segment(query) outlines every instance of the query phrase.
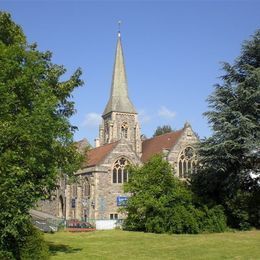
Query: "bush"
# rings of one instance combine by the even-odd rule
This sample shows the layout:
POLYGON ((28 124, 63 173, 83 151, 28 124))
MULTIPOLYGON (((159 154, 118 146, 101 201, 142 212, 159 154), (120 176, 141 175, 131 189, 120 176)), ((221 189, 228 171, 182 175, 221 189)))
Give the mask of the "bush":
POLYGON ((11 252, 3 251, 1 249, 0 254, 0 259, 3 260, 14 260, 15 259, 12 254, 11 252))
POLYGON ((215 232, 224 232, 227 228, 227 220, 225 215, 224 210, 222 206, 216 206, 210 209, 209 209, 205 206, 203 209, 203 217, 200 222, 201 226, 201 228, 200 228, 202 232, 210 232, 208 233, 215 232))
POLYGON ((13 260, 17 259, 22 260, 42 260, 49 259, 49 249, 46 242, 44 241, 42 232, 33 226, 31 222, 24 221, 23 226, 19 226, 20 230, 19 231, 19 238, 15 237, 12 233, 6 234, 5 242, 8 240, 8 246, 1 244, 0 247, 0 260, 13 260))
POLYGON ((216 206, 210 209, 206 206, 201 208, 197 208, 193 205, 184 205, 178 204, 174 206, 169 208, 164 208, 161 212, 157 212, 153 214, 151 214, 145 218, 141 219, 138 215, 130 214, 123 224, 123 229, 133 231, 142 231, 154 233, 196 234, 206 232, 206 233, 219 232, 224 232, 227 228, 227 222, 225 214, 222 206, 216 206))
POLYGON ((125 207, 120 209, 128 214, 127 219, 124 221, 123 228, 132 231, 141 231, 157 233, 175 233, 179 234, 184 233, 195 234, 203 232, 223 232, 226 228, 226 220, 224 212, 221 207, 216 207, 209 209, 205 206, 197 205, 190 187, 186 183, 181 181, 173 176, 171 165, 160 156, 154 156, 146 163, 140 167, 129 167, 130 175, 129 182, 125 184, 125 191, 133 194, 129 198, 125 207))
POLYGON ((28 233, 25 237, 24 241, 21 246, 20 251, 20 255, 22 260, 32 260, 30 259, 37 260, 42 260, 49 259, 49 249, 46 242, 44 241, 43 234, 40 230, 31 225, 31 226, 28 233))
POLYGON ((206 206, 202 208, 197 208, 193 205, 183 206, 185 205, 176 205, 171 211, 171 213, 165 223, 167 226, 166 231, 170 233, 182 234, 183 233, 196 234, 204 232, 212 233, 213 232, 223 232, 227 229, 226 218, 222 207, 217 206, 209 210, 206 206))
POLYGON ((167 226, 167 232, 172 233, 180 234, 184 233, 195 234, 200 233, 200 230, 198 220, 196 216, 198 210, 193 207, 195 206, 190 205, 186 207, 182 205, 178 205, 174 207, 171 210, 170 218, 166 220, 168 221, 166 222, 167 226))

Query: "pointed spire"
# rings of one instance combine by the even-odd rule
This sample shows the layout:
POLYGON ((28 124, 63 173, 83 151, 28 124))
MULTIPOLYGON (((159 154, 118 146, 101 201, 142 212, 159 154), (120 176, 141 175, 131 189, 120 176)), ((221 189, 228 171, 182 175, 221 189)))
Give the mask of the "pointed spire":
POLYGON ((128 87, 126 74, 124 61, 123 50, 122 51, 121 37, 120 26, 121 22, 118 23, 119 27, 119 28, 117 40, 117 45, 116 50, 114 67, 112 81, 110 97, 107 105, 103 114, 104 115, 114 111, 119 112, 136 113, 135 109, 128 96, 128 87))

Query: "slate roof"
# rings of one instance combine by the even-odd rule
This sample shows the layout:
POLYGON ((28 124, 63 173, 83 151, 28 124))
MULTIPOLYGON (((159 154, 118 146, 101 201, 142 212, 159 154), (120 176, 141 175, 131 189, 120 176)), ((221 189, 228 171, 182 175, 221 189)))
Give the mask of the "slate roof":
POLYGON ((118 143, 118 142, 119 141, 108 144, 95 148, 92 149, 87 152, 86 160, 83 164, 83 167, 90 167, 95 166, 102 162, 103 159, 115 148, 118 143))
POLYGON ((184 130, 185 129, 182 129, 177 131, 168 133, 149 139, 146 140, 142 142, 142 154, 141 161, 144 162, 148 161, 153 155, 162 153, 164 148, 165 149, 171 149, 177 142, 181 136, 184 130))

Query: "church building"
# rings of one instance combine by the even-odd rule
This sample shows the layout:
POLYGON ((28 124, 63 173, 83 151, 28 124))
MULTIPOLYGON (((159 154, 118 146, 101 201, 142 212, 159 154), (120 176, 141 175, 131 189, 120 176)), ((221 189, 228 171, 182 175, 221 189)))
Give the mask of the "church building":
MULTIPOLYGON (((80 170, 76 174, 78 180, 77 183, 71 184, 66 183, 66 180, 61 180, 60 187, 50 203, 46 202, 39 203, 39 209, 50 214, 68 219, 75 219, 88 221, 95 220, 121 219, 125 217, 118 210, 127 199, 129 195, 124 193, 123 188, 123 184, 128 181, 128 176, 127 165, 132 164, 137 165, 141 165, 146 162, 155 154, 162 154, 165 159, 172 165, 173 174, 182 179, 188 178, 190 173, 194 171, 197 159, 194 146, 198 143, 198 139, 196 135, 193 131, 189 123, 185 123, 184 127, 180 130, 168 133, 148 139, 142 141, 138 117, 138 113, 130 99, 128 93, 128 87, 120 31, 117 37, 117 42, 114 66, 110 96, 102 116, 102 123, 99 128, 99 137, 95 141, 95 148, 90 149, 87 153, 85 160, 80 170)), ((86 139, 77 143, 79 150, 83 151, 87 144, 86 139)))

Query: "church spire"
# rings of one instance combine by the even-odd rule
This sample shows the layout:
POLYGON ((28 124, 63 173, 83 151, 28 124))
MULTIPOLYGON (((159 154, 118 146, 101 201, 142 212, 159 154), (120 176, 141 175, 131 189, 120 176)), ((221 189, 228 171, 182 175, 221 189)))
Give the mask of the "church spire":
POLYGON ((136 113, 135 109, 128 96, 128 87, 125 67, 124 60, 122 45, 121 40, 120 23, 122 22, 119 22, 119 28, 117 40, 117 45, 116 50, 114 67, 112 81, 110 97, 106 107, 103 113, 103 117, 111 112, 117 112, 136 113))

